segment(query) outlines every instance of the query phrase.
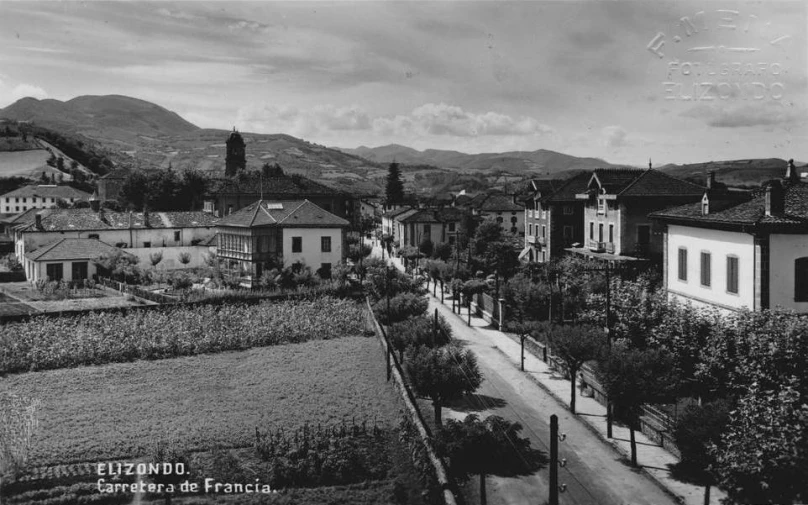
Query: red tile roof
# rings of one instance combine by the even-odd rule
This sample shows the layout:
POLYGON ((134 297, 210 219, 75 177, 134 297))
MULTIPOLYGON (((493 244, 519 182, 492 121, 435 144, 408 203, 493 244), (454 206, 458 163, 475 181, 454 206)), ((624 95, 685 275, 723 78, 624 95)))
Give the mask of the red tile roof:
POLYGON ((321 208, 308 200, 284 201, 274 201, 260 200, 219 220, 217 227, 250 227, 267 226, 325 228, 342 227, 347 227, 349 222, 321 208))
POLYGON ((0 196, 0 198, 25 197, 68 199, 72 198, 82 200, 89 200, 91 194, 85 192, 66 185, 27 185, 0 196))
POLYGON ((98 212, 88 208, 80 209, 66 209, 52 208, 50 209, 39 209, 33 212, 27 211, 14 221, 18 224, 17 229, 24 231, 34 231, 36 227, 36 215, 41 214, 41 231, 96 230, 141 228, 171 228, 210 227, 215 226, 217 219, 209 213, 199 212, 149 212, 148 217, 148 227, 143 212, 115 212, 104 209, 98 212))

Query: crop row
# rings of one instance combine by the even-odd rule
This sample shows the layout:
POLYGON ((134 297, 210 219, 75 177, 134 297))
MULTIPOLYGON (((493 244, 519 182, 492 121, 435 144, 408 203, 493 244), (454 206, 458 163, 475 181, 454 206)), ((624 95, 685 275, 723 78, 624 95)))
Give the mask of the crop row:
POLYGON ((123 313, 95 313, 63 318, 34 318, 28 322, 8 324, 0 328, 0 375, 13 373, 147 359, 160 359, 258 347, 359 335, 363 329, 364 319, 362 308, 351 300, 324 297, 319 299, 278 302, 266 302, 255 305, 232 305, 185 307, 168 307, 164 309, 123 313))

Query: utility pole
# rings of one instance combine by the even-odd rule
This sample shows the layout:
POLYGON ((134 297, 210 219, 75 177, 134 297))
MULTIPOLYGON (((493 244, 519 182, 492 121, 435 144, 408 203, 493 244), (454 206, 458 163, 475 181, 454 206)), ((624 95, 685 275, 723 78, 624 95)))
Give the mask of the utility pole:
MULTIPOLYGON (((388 328, 391 326, 389 325, 390 319, 390 274, 389 265, 385 265, 386 283, 386 300, 388 324, 388 328)), ((386 344, 387 352, 386 351, 387 374, 387 381, 389 382, 391 378, 391 354, 392 350, 390 347, 390 341, 388 337, 386 344)))
POLYGON ((551 430, 550 437, 550 458, 549 469, 550 473, 549 494, 549 505, 559 505, 559 492, 566 492, 566 484, 559 485, 558 480, 558 467, 566 467, 566 459, 559 460, 558 455, 558 442, 566 440, 566 434, 559 434, 558 429, 558 416, 554 414, 550 416, 550 426, 551 430))

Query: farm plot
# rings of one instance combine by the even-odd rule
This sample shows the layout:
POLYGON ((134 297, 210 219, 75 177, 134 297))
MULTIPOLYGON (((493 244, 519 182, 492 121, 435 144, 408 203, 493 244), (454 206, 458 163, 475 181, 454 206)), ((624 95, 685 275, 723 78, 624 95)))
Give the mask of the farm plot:
POLYGON ((37 150, 17 151, 8 151, 0 152, 0 177, 24 176, 25 177, 31 176, 35 171, 47 171, 49 174, 55 170, 48 166, 46 162, 50 156, 50 153, 42 149, 37 150))
POLYGON ((347 337, 337 339, 201 356, 19 374, 0 379, 0 394, 9 392, 37 398, 42 402, 40 425, 33 442, 32 465, 37 466, 115 459, 129 459, 146 454, 154 439, 166 433, 174 433, 182 445, 194 451, 209 450, 214 447, 246 447, 254 442, 256 428, 293 430, 306 423, 327 425, 355 419, 394 425, 400 420, 399 405, 393 389, 385 380, 384 362, 376 338, 347 337))

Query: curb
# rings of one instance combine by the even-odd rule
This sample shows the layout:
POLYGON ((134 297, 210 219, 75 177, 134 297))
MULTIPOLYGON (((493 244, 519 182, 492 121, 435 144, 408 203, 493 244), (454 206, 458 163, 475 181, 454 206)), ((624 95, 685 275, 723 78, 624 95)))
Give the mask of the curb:
MULTIPOLYGON (((594 434, 620 456, 630 458, 630 452, 625 451, 618 443, 609 439, 587 420, 582 419, 576 414, 572 414, 590 431, 594 434)), ((673 491, 658 478, 640 464, 636 469, 645 476, 659 488, 677 502, 682 504, 686 503, 685 499, 681 496, 673 491)), ((568 403, 557 395, 537 378, 530 373, 526 372, 521 372, 525 375, 533 382, 550 395, 562 408, 571 413, 568 403)), ((496 350, 504 356, 513 367, 520 371, 518 364, 513 362, 511 358, 500 347, 493 345, 496 350)), ((445 306, 438 298, 429 294, 439 304, 445 306)), ((461 316, 452 311, 453 315, 457 316, 461 321, 461 323, 465 323, 461 316)), ((508 338, 513 340, 506 332, 500 332, 508 338)), ((540 359, 534 355, 533 358, 540 359)))

